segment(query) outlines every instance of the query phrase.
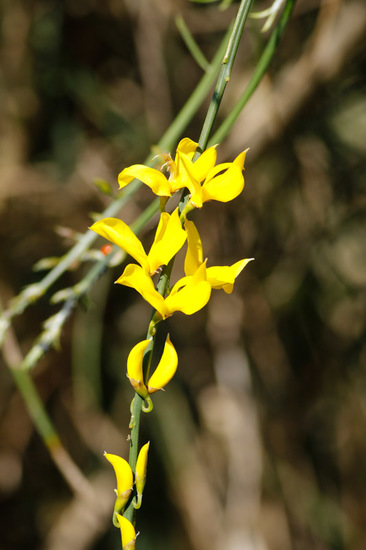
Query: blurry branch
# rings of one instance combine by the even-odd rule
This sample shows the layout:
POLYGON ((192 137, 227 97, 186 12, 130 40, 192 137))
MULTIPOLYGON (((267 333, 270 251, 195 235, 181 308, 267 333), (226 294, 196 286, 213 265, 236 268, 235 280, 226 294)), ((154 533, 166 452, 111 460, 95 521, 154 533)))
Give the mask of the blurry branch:
MULTIPOLYGON (((168 127, 172 117, 172 110, 167 71, 163 49, 164 38, 163 34, 167 24, 166 14, 157 0, 140 0, 137 4, 137 12, 136 31, 134 32, 136 53, 138 57, 138 64, 143 86, 143 94, 147 120, 150 135, 153 140, 162 135, 163 131, 168 127)), ((136 11, 136 6, 132 9, 136 11)))
POLYGON ((261 19, 268 18, 262 27, 261 32, 265 32, 269 30, 282 7, 284 0, 274 0, 273 5, 268 8, 264 10, 259 12, 255 12, 251 13, 251 17, 257 19, 261 19))
MULTIPOLYGON (((62 328, 68 317, 79 302, 88 292, 110 263, 113 256, 117 251, 117 247, 114 247, 111 253, 98 262, 96 262, 86 275, 78 283, 72 287, 63 289, 55 294, 51 297, 51 303, 56 303, 66 300, 60 311, 56 314, 47 319, 44 323, 44 329, 40 336, 37 338, 36 342, 20 365, 20 370, 28 370, 32 369, 50 348, 58 346, 62 328)), ((154 200, 131 226, 134 232, 138 234, 146 224, 158 208, 159 200, 154 200)), ((125 260, 126 255, 124 252, 120 255, 121 261, 125 260)))
POLYGON ((62 443, 41 399, 37 389, 29 373, 21 370, 16 366, 22 363, 23 359, 19 346, 12 329, 10 329, 6 335, 2 349, 3 358, 13 376, 15 382, 25 402, 28 411, 32 419, 36 429, 48 450, 56 466, 73 492, 79 495, 85 501, 93 502, 94 498, 94 492, 86 478, 67 452, 62 443))
POLYGON ((186 46, 191 54, 193 58, 201 69, 205 71, 209 68, 209 63, 204 55, 202 51, 199 47, 183 18, 182 15, 178 15, 175 19, 176 26, 186 46))

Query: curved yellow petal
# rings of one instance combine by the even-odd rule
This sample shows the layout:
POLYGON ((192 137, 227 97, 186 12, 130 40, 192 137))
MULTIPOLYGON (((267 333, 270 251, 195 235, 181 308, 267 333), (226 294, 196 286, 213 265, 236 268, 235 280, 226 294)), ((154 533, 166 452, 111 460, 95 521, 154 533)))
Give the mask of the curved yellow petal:
POLYGON ((181 139, 178 145, 176 150, 176 154, 178 154, 182 153, 188 155, 192 157, 196 150, 198 146, 198 143, 186 137, 186 138, 181 139))
POLYGON ((237 262, 231 266, 219 266, 207 268, 206 273, 208 281, 214 289, 223 289, 226 293, 230 294, 232 292, 234 283, 236 278, 244 268, 252 259, 244 259, 237 262))
POLYGON ((234 160, 233 163, 237 165, 241 170, 243 170, 247 152, 248 152, 249 148, 248 148, 237 156, 234 160))
POLYGON ((214 167, 216 162, 217 156, 217 152, 215 147, 210 147, 202 153, 198 159, 192 164, 195 177, 199 182, 203 182, 206 178, 209 173, 214 167))
POLYGON ((143 267, 147 270, 150 268, 144 248, 141 242, 129 227, 129 226, 119 219, 113 218, 105 218, 94 223, 90 228, 93 231, 117 245, 136 260, 143 267))
POLYGON ((237 164, 231 163, 225 163, 216 166, 208 175, 208 176, 202 187, 203 202, 211 200, 216 200, 220 202, 227 202, 232 200, 240 194, 244 187, 244 178, 241 170, 237 164), (220 173, 223 169, 224 173, 220 173))
POLYGON ((145 485, 146 481, 147 461, 150 441, 141 447, 137 460, 136 465, 135 484, 138 495, 142 495, 145 485))
POLYGON ((118 514, 117 517, 119 524, 121 533, 122 547, 123 550, 134 550, 136 542, 136 534, 135 529, 132 523, 126 518, 118 514))
POLYGON ((169 264, 168 263, 182 247, 187 237, 187 234, 181 226, 178 209, 177 207, 171 215, 165 212, 161 214, 158 227, 156 232, 155 239, 148 255, 148 259, 150 267, 150 274, 153 274, 160 266, 169 264))
POLYGON ((211 291, 211 286, 206 279, 206 262, 204 262, 198 269, 194 275, 183 278, 186 282, 186 286, 182 287, 182 280, 179 280, 172 289, 169 295, 165 300, 165 303, 170 312, 170 314, 176 311, 180 311, 188 315, 190 315, 198 311, 204 307, 210 299, 211 291))
POLYGON ((131 468, 129 464, 126 460, 119 456, 114 454, 104 453, 105 458, 111 463, 114 469, 116 477, 117 485, 117 497, 123 496, 127 501, 130 495, 133 485, 133 474, 131 468))
POLYGON ((148 339, 141 342, 134 346, 129 354, 127 361, 127 375, 131 384, 135 390, 141 397, 146 398, 148 394, 148 392, 143 380, 143 360, 144 354, 148 346, 152 339, 148 339))
POLYGON ((211 291, 211 285, 206 281, 202 281, 196 285, 187 285, 178 292, 174 294, 170 294, 166 299, 166 304, 171 314, 176 311, 180 311, 187 315, 195 313, 204 307, 210 299, 211 291))
POLYGON ((120 188, 122 188, 129 184, 135 178, 150 187, 155 194, 159 196, 171 196, 171 188, 168 180, 163 173, 156 169, 138 164, 126 168, 119 174, 118 179, 120 188))
POLYGON ((162 356, 160 360, 158 365, 149 380, 147 387, 150 394, 155 392, 161 389, 171 380, 175 373, 178 365, 178 357, 175 349, 168 335, 165 344, 162 356))
POLYGON ((187 187, 191 194, 191 201, 195 200, 194 205, 200 208, 202 205, 202 194, 200 182, 197 178, 194 169, 194 163, 192 163, 188 156, 182 153, 179 156, 179 172, 181 180, 182 186, 187 187))
POLYGON ((170 313, 166 305, 163 297, 155 290, 153 282, 144 269, 137 265, 133 264, 128 264, 123 273, 115 282, 135 289, 153 308, 157 310, 163 319, 170 315, 170 313))
POLYGON ((187 233, 187 242, 188 244, 186 256, 185 258, 184 269, 186 276, 193 275, 201 265, 203 262, 203 250, 201 238, 195 225, 191 220, 186 220, 185 224, 185 228, 187 233))

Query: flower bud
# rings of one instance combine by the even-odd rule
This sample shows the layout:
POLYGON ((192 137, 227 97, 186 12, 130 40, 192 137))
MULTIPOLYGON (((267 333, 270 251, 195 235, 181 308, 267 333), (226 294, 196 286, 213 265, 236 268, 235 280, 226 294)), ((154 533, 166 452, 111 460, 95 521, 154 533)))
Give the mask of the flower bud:
POLYGON ((117 518, 121 533, 122 547, 123 550, 134 550, 136 543, 136 536, 135 529, 132 523, 127 519, 121 515, 117 514, 117 518))
POLYGON ((135 509, 141 507, 142 495, 146 481, 147 460, 150 442, 147 442, 141 449, 138 456, 136 465, 135 482, 136 489, 137 493, 137 505, 135 505, 135 509))
POLYGON ((116 515, 123 511, 130 497, 133 486, 133 474, 130 466, 126 460, 116 455, 112 454, 104 453, 105 458, 112 464, 115 472, 117 483, 117 489, 115 490, 117 497, 114 508, 113 521, 114 525, 118 527, 118 523, 116 517, 116 515))

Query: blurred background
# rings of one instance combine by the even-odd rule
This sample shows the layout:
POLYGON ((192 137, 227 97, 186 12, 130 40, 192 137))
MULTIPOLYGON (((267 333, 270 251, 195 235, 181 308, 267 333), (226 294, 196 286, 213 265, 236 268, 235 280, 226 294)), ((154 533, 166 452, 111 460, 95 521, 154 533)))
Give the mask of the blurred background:
MULTIPOLYGON (((151 440, 148 475, 142 508, 138 514, 138 550, 364 550, 366 537, 366 335, 366 194, 366 6, 362 0, 299 0, 269 71, 219 150, 219 161, 229 161, 248 146, 244 193, 229 204, 210 203, 194 215, 210 265, 229 265, 244 257, 255 257, 238 279, 232 296, 216 290, 206 308, 190 318, 176 313, 166 324, 179 354, 179 371, 166 390, 154 398, 154 411, 143 418, 141 442, 151 440)), ((198 6, 184 0, 1 0, 0 63, 0 266, 2 307, 25 286, 44 276, 32 268, 43 257, 63 255, 91 223, 91 212, 101 212, 112 200, 98 190, 94 180, 107 180, 117 192, 117 175, 126 165, 143 162, 203 76, 179 35, 173 18, 181 13, 207 58, 211 59, 239 4, 235 2, 224 12, 215 4, 198 6)), ((151 310, 131 289, 112 285, 124 267, 120 265, 106 272, 64 327, 59 350, 51 350, 33 371, 34 380, 69 455, 88 479, 93 492, 72 492, 56 467, 32 423, 5 360, 0 369, 0 436, 1 550, 118 550, 121 538, 111 522, 115 481, 112 469, 103 456, 103 450, 127 457, 129 410, 132 391, 125 376, 126 357, 134 344, 144 338, 151 310)), ((93 264, 75 265, 48 294, 14 320, 10 344, 24 357, 41 330, 43 322, 59 309, 48 302, 53 291, 77 283, 93 264)), ((249 20, 218 118, 222 121, 244 89, 267 40, 258 20, 249 20)), ((152 194, 142 187, 119 215, 129 223, 149 204, 152 194)), ((210 96, 183 134, 198 139, 210 96)), ((149 245, 156 219, 143 232, 143 242, 149 245)), ((256 11, 269 4, 255 3, 256 11)))

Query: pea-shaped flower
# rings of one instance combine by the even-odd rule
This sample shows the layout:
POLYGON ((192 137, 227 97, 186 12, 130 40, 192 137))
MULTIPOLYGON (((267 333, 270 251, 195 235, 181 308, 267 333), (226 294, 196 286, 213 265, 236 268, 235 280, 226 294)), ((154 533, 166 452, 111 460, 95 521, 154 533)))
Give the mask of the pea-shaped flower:
POLYGON ((204 202, 215 200, 222 202, 227 202, 238 196, 243 189, 244 185, 243 171, 246 151, 239 154, 234 161, 215 165, 217 156, 216 147, 211 147, 204 151, 194 163, 193 159, 198 147, 197 143, 188 138, 184 138, 178 144, 174 161, 170 154, 162 155, 166 161, 165 166, 169 172, 169 179, 159 170, 139 164, 128 167, 120 173, 118 179, 120 188, 126 187, 135 177, 151 188, 156 195, 163 197, 169 197, 178 190, 187 187, 191 193, 190 206, 201 208, 204 202))
POLYGON ((131 467, 126 460, 119 456, 114 454, 104 453, 105 458, 112 464, 116 475, 117 487, 115 491, 117 495, 117 497, 114 508, 113 519, 114 526, 119 526, 116 515, 123 511, 130 497, 133 486, 133 475, 131 467))

